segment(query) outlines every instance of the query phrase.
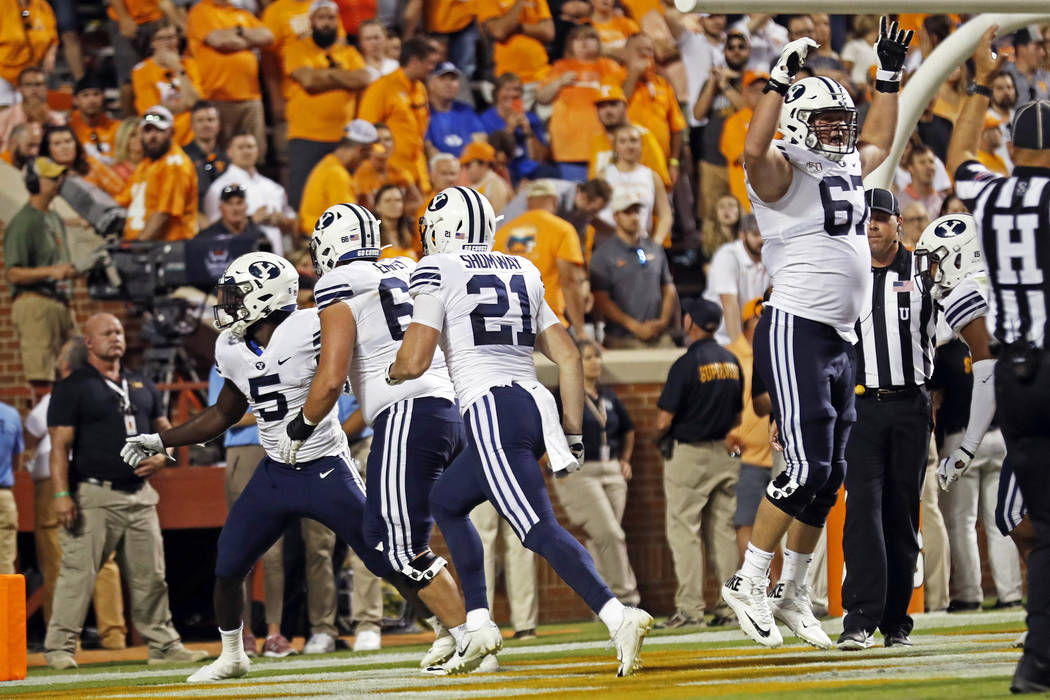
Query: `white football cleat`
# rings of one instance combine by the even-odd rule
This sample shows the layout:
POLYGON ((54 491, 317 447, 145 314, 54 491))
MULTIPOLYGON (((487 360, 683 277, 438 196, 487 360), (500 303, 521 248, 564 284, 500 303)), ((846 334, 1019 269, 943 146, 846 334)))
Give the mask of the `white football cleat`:
POLYGON ((213 662, 200 668, 188 678, 186 682, 207 682, 240 677, 245 675, 249 671, 251 664, 249 657, 242 651, 239 659, 221 655, 213 662))
POLYGON ((420 668, 425 669, 443 664, 455 654, 456 650, 456 644, 454 639, 448 630, 435 619, 432 625, 436 634, 436 638, 420 662, 420 668))
POLYGON ((621 624, 612 638, 612 643, 615 647, 620 665, 617 672, 617 677, 626 677, 637 671, 641 666, 640 652, 644 638, 653 626, 653 618, 646 611, 633 607, 625 607, 621 624))
POLYGON ((832 649, 833 643, 823 630, 819 621, 813 613, 807 586, 788 581, 777 584, 769 596, 770 608, 775 619, 784 623, 799 638, 820 649, 832 649))
POLYGON ((497 657, 495 654, 489 654, 484 657, 480 665, 475 669, 474 673, 489 673, 498 672, 502 670, 497 657))
POLYGON ((746 577, 739 571, 724 583, 721 589, 721 597, 732 609, 738 618, 738 622, 743 632, 754 641, 769 648, 779 647, 783 642, 782 636, 776 625, 766 594, 769 580, 765 577, 746 577))
POLYGON ((457 648, 454 654, 443 664, 429 666, 424 672, 434 675, 452 675, 470 672, 479 667, 485 656, 497 653, 502 647, 503 641, 502 636, 497 625, 491 621, 479 629, 464 635, 462 646, 457 648))

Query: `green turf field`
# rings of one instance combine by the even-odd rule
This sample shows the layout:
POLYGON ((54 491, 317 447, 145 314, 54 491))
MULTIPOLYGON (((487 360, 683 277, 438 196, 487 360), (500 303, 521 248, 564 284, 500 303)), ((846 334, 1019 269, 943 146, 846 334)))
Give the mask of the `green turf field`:
MULTIPOLYGON (((606 631, 598 622, 543 627, 537 640, 505 642, 500 672, 453 677, 431 677, 420 673, 416 665, 425 647, 418 645, 360 654, 347 652, 279 660, 257 659, 246 678, 210 684, 183 683, 195 666, 156 668, 142 662, 83 665, 74 672, 32 668, 27 679, 0 685, 0 693, 37 697, 116 698, 149 698, 182 696, 202 698, 349 697, 381 693, 383 697, 472 698, 519 696, 578 698, 603 693, 606 699, 636 698, 747 697, 751 698, 818 697, 941 699, 1008 697, 1009 680, 1020 653, 1012 644, 1024 629, 1023 612, 919 615, 912 650, 887 649, 880 646, 861 652, 819 651, 785 634, 785 646, 769 651, 746 640, 738 630, 725 628, 687 632, 654 631, 646 641, 643 670, 631 678, 617 680, 615 652, 606 646, 606 631)), ((841 629, 841 620, 829 620, 823 627, 834 639, 841 629)))

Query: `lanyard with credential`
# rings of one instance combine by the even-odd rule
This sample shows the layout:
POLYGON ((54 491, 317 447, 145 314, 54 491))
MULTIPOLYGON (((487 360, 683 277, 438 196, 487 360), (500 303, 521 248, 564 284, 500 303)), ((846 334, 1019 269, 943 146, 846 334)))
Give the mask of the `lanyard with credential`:
POLYGON ((108 378, 104 377, 105 384, 118 395, 120 402, 120 409, 124 422, 126 433, 129 437, 134 436, 138 434, 137 426, 130 399, 130 392, 126 378, 121 378, 121 385, 118 385, 108 378))
POLYGON ((596 418, 600 426, 600 447, 599 458, 602 463, 607 462, 610 458, 610 450, 605 429, 607 421, 607 415, 604 404, 599 395, 599 403, 601 408, 585 393, 585 403, 588 409, 596 418))

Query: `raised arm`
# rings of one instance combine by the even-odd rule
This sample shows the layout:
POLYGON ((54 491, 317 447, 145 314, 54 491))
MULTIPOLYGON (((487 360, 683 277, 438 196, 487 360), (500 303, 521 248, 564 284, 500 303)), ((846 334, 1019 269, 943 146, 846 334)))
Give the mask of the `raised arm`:
POLYGON ((880 26, 880 35, 875 45, 878 67, 876 75, 875 90, 868 115, 858 141, 863 177, 875 170, 886 158, 892 147, 897 122, 898 100, 902 70, 914 31, 900 29, 896 21, 889 23, 887 17, 883 15, 880 26))
POLYGON ((973 56, 975 67, 975 83, 986 90, 965 97, 954 127, 948 149, 946 166, 950 175, 954 178, 959 167, 965 162, 976 159, 985 117, 989 107, 991 82, 1000 71, 1006 59, 1004 55, 997 55, 992 49, 991 44, 999 25, 993 25, 984 32, 973 56))

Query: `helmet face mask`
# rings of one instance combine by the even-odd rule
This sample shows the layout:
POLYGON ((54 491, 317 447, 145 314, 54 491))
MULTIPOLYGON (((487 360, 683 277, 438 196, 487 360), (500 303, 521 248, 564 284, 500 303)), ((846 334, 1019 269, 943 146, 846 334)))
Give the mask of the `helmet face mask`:
POLYGON ((351 203, 335 204, 326 210, 317 221, 309 244, 309 248, 316 275, 320 277, 335 268, 339 263, 357 259, 373 260, 378 258, 381 252, 379 222, 369 210, 357 204, 351 203))
POLYGON ((229 265, 217 285, 216 291, 218 300, 214 308, 215 326, 221 330, 228 330, 236 337, 243 337, 249 326, 277 311, 292 311, 297 307, 298 273, 292 265, 282 257, 266 252, 254 252, 239 257, 229 265))
POLYGON ((420 234, 425 255, 465 251, 490 252, 494 244, 496 217, 488 199, 472 188, 461 186, 454 186, 441 191, 432 198, 419 221, 420 234))
POLYGON ((799 80, 790 87, 784 101, 780 116, 779 129, 786 140, 826 156, 832 160, 840 160, 843 156, 855 152, 858 137, 857 122, 857 112, 852 99, 842 86, 831 79, 820 77, 812 77, 799 80), (826 119, 837 115, 842 117, 838 119, 826 119))
POLYGON ((857 116, 855 110, 844 110, 833 108, 812 111, 808 116, 807 123, 809 129, 805 145, 810 149, 830 155, 844 155, 855 151, 857 139, 857 116), (840 112, 841 118, 837 120, 826 119, 840 112))
POLYGON ((985 274, 985 267, 977 236, 976 226, 973 217, 967 214, 950 214, 937 219, 926 227, 916 244, 913 256, 917 271, 935 299, 944 299, 962 280, 985 274))

